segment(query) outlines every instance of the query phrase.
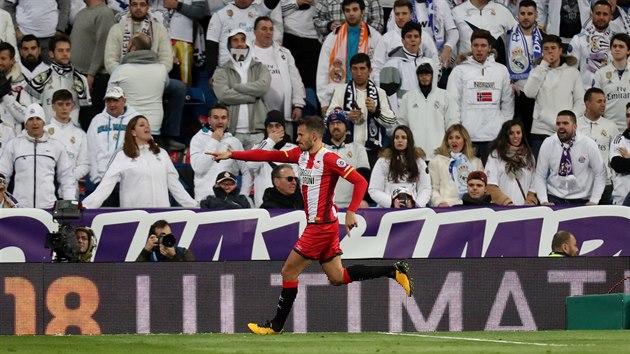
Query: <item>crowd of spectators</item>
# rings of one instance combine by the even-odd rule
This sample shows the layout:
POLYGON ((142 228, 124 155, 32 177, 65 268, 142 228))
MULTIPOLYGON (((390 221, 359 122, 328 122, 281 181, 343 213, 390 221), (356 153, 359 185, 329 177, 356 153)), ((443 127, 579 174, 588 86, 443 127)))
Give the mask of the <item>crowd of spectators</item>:
MULTIPOLYGON (((300 172, 295 165, 214 160, 209 153, 230 150, 289 150, 295 147, 297 121, 307 114, 307 106, 327 124, 325 147, 337 153, 370 181, 361 207, 444 207, 456 205, 623 204, 630 189, 630 68, 630 17, 628 0, 272 0, 236 0, 227 4, 214 0, 3 0, 0 19, 0 207, 51 208, 57 199, 82 199, 85 207, 115 206, 141 208, 174 206, 216 208, 281 207, 301 209, 300 172), (197 83, 194 67, 201 65, 209 78, 208 86, 216 98, 205 121, 189 143, 181 132, 191 130, 183 118, 186 92, 197 83), (188 153, 194 177, 185 189, 167 151, 188 153), (80 186, 87 179, 97 187, 86 196, 80 195, 80 186)), ((338 183, 334 202, 346 207, 352 194, 350 184, 338 183)))

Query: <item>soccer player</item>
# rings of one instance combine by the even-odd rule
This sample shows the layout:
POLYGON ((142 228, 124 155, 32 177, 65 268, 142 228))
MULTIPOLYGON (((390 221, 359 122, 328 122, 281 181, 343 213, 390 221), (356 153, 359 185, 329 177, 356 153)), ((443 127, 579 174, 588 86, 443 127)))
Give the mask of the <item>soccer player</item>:
POLYGON ((350 230, 357 226, 355 214, 368 186, 367 182, 356 170, 340 157, 323 146, 322 139, 325 130, 323 122, 319 117, 311 116, 299 121, 297 141, 299 147, 286 151, 265 151, 261 150, 214 152, 207 152, 218 161, 232 158, 240 160, 259 161, 270 161, 286 163, 297 163, 299 167, 299 175, 307 221, 307 226, 285 262, 281 271, 283 283, 275 317, 263 324, 249 323, 248 327, 253 333, 262 335, 282 333, 284 325, 297 294, 299 274, 304 271, 313 260, 319 261, 331 284, 337 286, 347 284, 353 281, 361 281, 385 276, 396 280, 405 290, 407 296, 413 295, 413 280, 408 276, 409 267, 406 261, 398 261, 392 266, 375 266, 355 265, 344 269, 340 256, 342 251, 339 245, 339 229, 336 207, 333 203, 335 186, 340 176, 354 185, 352 200, 346 211, 345 225, 350 237, 350 230))

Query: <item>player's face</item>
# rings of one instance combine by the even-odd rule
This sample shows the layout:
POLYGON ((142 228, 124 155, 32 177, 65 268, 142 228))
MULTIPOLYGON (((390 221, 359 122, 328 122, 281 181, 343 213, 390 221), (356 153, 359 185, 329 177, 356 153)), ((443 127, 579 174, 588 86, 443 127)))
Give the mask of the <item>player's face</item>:
POLYGON ((273 42, 273 22, 265 20, 260 20, 254 32, 257 44, 265 48, 271 46, 273 42))
POLYGON ((432 74, 430 73, 422 73, 418 75, 418 78, 420 85, 424 86, 428 86, 432 85, 432 74))
POLYGON ((593 93, 590 98, 590 100, 585 102, 587 112, 589 112, 599 117, 603 116, 606 108, 606 104, 605 95, 600 93, 593 93))
POLYGON ((570 256, 577 256, 579 251, 576 240, 574 236, 571 236, 568 242, 564 244, 563 245, 564 252, 570 256))
POLYGON ((60 64, 65 65, 69 64, 71 59, 71 48, 69 42, 65 42, 59 41, 61 42, 57 42, 54 51, 50 51, 50 55, 56 63, 60 64))
POLYGON ((531 28, 535 24, 537 16, 537 12, 535 7, 531 6, 524 6, 519 8, 518 17, 518 22, 522 28, 527 30, 531 28))
POLYGON ((285 130, 282 124, 275 122, 271 122, 267 125, 266 130, 268 137, 271 133, 280 132, 284 134, 284 130, 285 130))
POLYGON ((313 147, 314 143, 313 134, 316 134, 307 129, 305 125, 299 125, 297 131, 297 137, 296 141, 298 145, 301 149, 303 151, 308 151, 313 147))
POLYGON ((407 6, 402 6, 400 7, 394 7, 394 10, 395 22, 398 28, 402 28, 405 24, 411 20, 412 18, 411 12, 407 6))
POLYGON ((78 248, 80 253, 84 253, 87 252, 89 245, 89 237, 87 233, 83 231, 76 231, 75 235, 78 248))
POLYGON ((21 43, 20 48, 20 55, 25 63, 35 63, 38 61, 41 54, 41 50, 37 40, 33 40, 31 41, 26 41, 21 43))
POLYGON ((118 117, 124 113, 124 111, 126 103, 126 98, 122 97, 118 99, 114 98, 107 98, 106 101, 107 113, 114 117, 118 117))
POLYGON ((573 137, 577 128, 577 124, 573 122, 570 116, 558 116, 556 120, 556 131, 561 142, 566 142, 570 141, 573 137))
POLYGON ((407 135, 405 131, 401 129, 399 129, 395 131, 394 136, 394 146, 397 151, 402 151, 406 149, 408 144, 408 139, 407 135))
POLYGON ((352 79, 356 84, 361 86, 366 84, 372 71, 364 61, 363 63, 358 63, 351 65, 351 71, 352 79))
POLYGON ((616 39, 612 41, 611 48, 611 53, 614 60, 618 61, 622 61, 626 59, 630 53, 630 51, 625 42, 616 39))
POLYGON ((55 113, 55 117, 60 121, 65 122, 70 120, 70 115, 74 106, 74 102, 71 100, 57 100, 52 104, 52 108, 55 113))
POLYGON ((338 141, 344 141, 345 139, 347 129, 346 125, 342 121, 336 120, 335 120, 328 123, 328 128, 330 133, 333 140, 338 141))
POLYGON ((509 135, 509 141, 510 145, 517 147, 521 145, 522 141, 522 137, 523 133, 521 127, 518 125, 514 125, 510 128, 509 135))
POLYGON ((603 30, 607 28, 612 18, 611 13, 611 9, 609 6, 601 5, 596 5, 593 9, 592 14, 592 18, 593 24, 597 30, 603 30))
POLYGON ((225 180, 221 182, 220 181, 219 185, 227 194, 231 193, 236 187, 236 183, 234 181, 230 180, 225 180))
POLYGON ((297 179, 294 172, 292 168, 285 168, 279 171, 279 177, 274 177, 274 185, 278 191, 284 195, 294 195, 297 185, 297 179))
POLYGON ((225 130, 228 128, 229 122, 228 115, 228 111, 223 109, 212 109, 210 112, 210 117, 208 118, 208 122, 212 130, 222 129, 225 130))
POLYGON ((486 186, 482 180, 475 179, 471 179, 471 180, 467 182, 467 190, 469 195, 474 198, 480 198, 484 196, 486 192, 486 186))
POLYGON ((15 59, 10 57, 10 55, 9 50, 4 50, 0 52, 0 73, 7 74, 9 74, 15 63, 15 59))
POLYGON ((139 118, 133 130, 133 135, 135 138, 136 144, 141 145, 147 144, 154 138, 152 138, 150 126, 148 120, 145 118, 139 118))
POLYGON ((462 152, 462 151, 464 147, 464 140, 461 134, 457 131, 454 131, 449 134, 447 141, 449 147, 451 151, 457 153, 462 152))
POLYGON ((421 34, 417 31, 413 30, 408 32, 407 32, 402 40, 403 45, 405 49, 409 52, 413 54, 418 53, 421 43, 421 34))
POLYGON ((44 120, 36 117, 34 118, 30 118, 26 123, 26 128, 28 135, 32 137, 37 139, 42 137, 43 135, 44 127, 45 123, 44 120))
POLYGON ((543 44, 543 59, 549 63, 551 67, 557 67, 560 63, 561 56, 562 50, 561 46, 556 43, 548 42, 543 44))
POLYGON ((347 23, 351 26, 355 27, 360 24, 362 20, 363 12, 360 8, 359 3, 352 3, 347 5, 343 9, 344 15, 347 23))
POLYGON ((134 21, 138 21, 143 20, 146 16, 148 12, 148 0, 131 0, 129 3, 130 10, 131 16, 134 21))
POLYGON ((487 40, 482 38, 476 38, 471 44, 472 49, 473 57, 477 62, 483 63, 488 57, 491 50, 491 47, 487 40))

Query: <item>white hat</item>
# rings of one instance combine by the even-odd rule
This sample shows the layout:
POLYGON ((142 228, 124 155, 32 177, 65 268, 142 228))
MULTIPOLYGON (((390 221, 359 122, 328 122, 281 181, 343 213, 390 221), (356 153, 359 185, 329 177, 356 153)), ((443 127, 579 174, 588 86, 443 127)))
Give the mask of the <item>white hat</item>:
POLYGON ((104 99, 111 98, 117 99, 124 98, 124 93, 123 89, 117 86, 112 86, 108 88, 104 97, 104 99))
POLYGON ((44 111, 40 104, 36 103, 33 103, 26 108, 25 121, 25 122, 34 117, 38 118, 45 122, 46 120, 46 116, 44 111))
POLYGON ((246 33, 243 29, 239 28, 232 29, 229 33, 227 40, 228 40, 227 44, 228 46, 228 50, 230 47, 230 39, 234 36, 240 33, 242 33, 247 39, 247 35, 246 33))

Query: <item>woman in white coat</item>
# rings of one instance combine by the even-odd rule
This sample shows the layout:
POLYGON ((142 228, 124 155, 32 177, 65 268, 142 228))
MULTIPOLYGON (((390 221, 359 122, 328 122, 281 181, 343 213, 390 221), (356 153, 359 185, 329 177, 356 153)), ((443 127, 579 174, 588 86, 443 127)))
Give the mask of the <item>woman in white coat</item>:
POLYGON ((159 208, 170 207, 169 190, 176 201, 184 207, 197 207, 198 203, 186 192, 179 180, 179 176, 166 151, 158 146, 153 140, 149 123, 146 117, 139 115, 130 120, 126 128, 123 150, 116 153, 102 180, 94 192, 83 200, 83 205, 87 208, 98 208, 111 193, 116 184, 120 182, 120 207, 125 208, 159 208))
POLYGON ((412 131, 406 126, 402 125, 394 129, 393 139, 387 148, 382 151, 372 171, 368 191, 373 200, 377 203, 379 207, 394 208, 407 207, 400 204, 398 199, 394 198, 392 194, 395 190, 403 188, 410 192, 415 203, 415 207, 425 207, 431 197, 431 181, 427 171, 425 160, 425 154, 423 150, 415 147, 412 131))
POLYGON ((503 124, 497 138, 492 141, 489 146, 490 153, 485 167, 485 172, 488 177, 487 188, 494 204, 503 205, 537 205, 537 200, 534 189, 535 159, 527 140, 523 139, 524 131, 523 123, 516 120, 509 120, 503 124))
POLYGON ((447 129, 440 147, 436 149, 435 156, 429 164, 429 172, 431 177, 432 185, 431 205, 435 207, 445 207, 462 204, 462 197, 467 191, 467 178, 469 173, 479 170, 483 170, 483 165, 481 160, 474 156, 474 151, 469 133, 462 124, 454 124, 447 129))

